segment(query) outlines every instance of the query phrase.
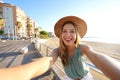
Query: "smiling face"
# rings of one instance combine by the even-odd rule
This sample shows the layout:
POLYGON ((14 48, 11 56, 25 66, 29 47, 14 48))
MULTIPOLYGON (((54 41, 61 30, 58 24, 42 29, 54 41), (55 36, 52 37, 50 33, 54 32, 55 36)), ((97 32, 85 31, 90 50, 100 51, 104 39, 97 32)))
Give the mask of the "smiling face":
POLYGON ((62 31, 62 39, 65 45, 67 46, 71 46, 75 44, 76 38, 76 31, 73 24, 69 23, 68 23, 64 25, 62 31))

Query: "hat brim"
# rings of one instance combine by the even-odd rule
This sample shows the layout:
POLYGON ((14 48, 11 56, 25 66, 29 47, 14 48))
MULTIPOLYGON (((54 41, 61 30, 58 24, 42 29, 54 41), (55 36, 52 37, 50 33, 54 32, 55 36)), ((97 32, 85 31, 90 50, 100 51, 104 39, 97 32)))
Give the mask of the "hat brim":
POLYGON ((65 17, 64 17, 57 21, 54 27, 54 32, 57 37, 61 36, 60 35, 60 30, 62 26, 65 22, 70 21, 74 22, 77 26, 76 26, 78 30, 80 36, 82 39, 85 34, 86 34, 87 30, 87 25, 84 20, 81 19, 75 16, 67 16, 65 17))

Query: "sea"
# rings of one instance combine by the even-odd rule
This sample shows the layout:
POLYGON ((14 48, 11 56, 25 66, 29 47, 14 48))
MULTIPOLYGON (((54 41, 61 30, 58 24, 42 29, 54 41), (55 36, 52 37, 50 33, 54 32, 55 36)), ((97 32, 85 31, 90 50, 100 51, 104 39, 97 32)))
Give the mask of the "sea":
POLYGON ((111 43, 116 44, 120 44, 120 37, 85 37, 81 40, 86 41, 91 41, 100 42, 111 43))

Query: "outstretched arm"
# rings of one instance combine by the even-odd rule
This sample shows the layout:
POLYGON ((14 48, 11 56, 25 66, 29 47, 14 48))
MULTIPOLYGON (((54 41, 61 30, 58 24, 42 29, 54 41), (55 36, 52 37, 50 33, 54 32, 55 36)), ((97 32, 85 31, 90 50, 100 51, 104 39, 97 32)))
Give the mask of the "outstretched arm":
POLYGON ((108 77, 112 80, 120 80, 120 62, 119 62, 112 58, 108 56, 101 53, 97 52, 93 50, 89 47, 86 45, 82 45, 82 50, 86 55, 93 63, 96 67, 97 67, 108 77))
POLYGON ((30 79, 40 75, 47 71, 51 66, 51 63, 52 57, 43 57, 45 58, 41 58, 33 62, 31 62, 27 64, 15 67, 11 68, 0 69, 0 80, 30 80, 30 79))

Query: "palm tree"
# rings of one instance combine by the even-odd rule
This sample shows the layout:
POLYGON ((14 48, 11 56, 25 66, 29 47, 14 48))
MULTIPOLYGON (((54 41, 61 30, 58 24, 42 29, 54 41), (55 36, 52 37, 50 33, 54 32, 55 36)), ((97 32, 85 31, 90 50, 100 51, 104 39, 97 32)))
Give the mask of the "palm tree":
POLYGON ((31 24, 27 24, 27 26, 26 26, 28 30, 28 34, 30 38, 31 33, 30 33, 32 26, 31 24))
POLYGON ((19 21, 17 21, 16 25, 19 30, 22 26, 22 23, 19 21))
POLYGON ((36 28, 34 30, 35 32, 35 36, 36 38, 39 31, 39 28, 36 28))
POLYGON ((16 24, 17 28, 16 27, 17 31, 17 35, 20 36, 19 31, 22 26, 22 23, 19 21, 18 20, 16 24))
POLYGON ((1 29, 4 27, 4 19, 2 18, 0 18, 0 39, 3 34, 4 34, 4 30, 1 29))
POLYGON ((2 18, 0 18, 0 30, 3 26, 4 28, 4 19, 2 18))

